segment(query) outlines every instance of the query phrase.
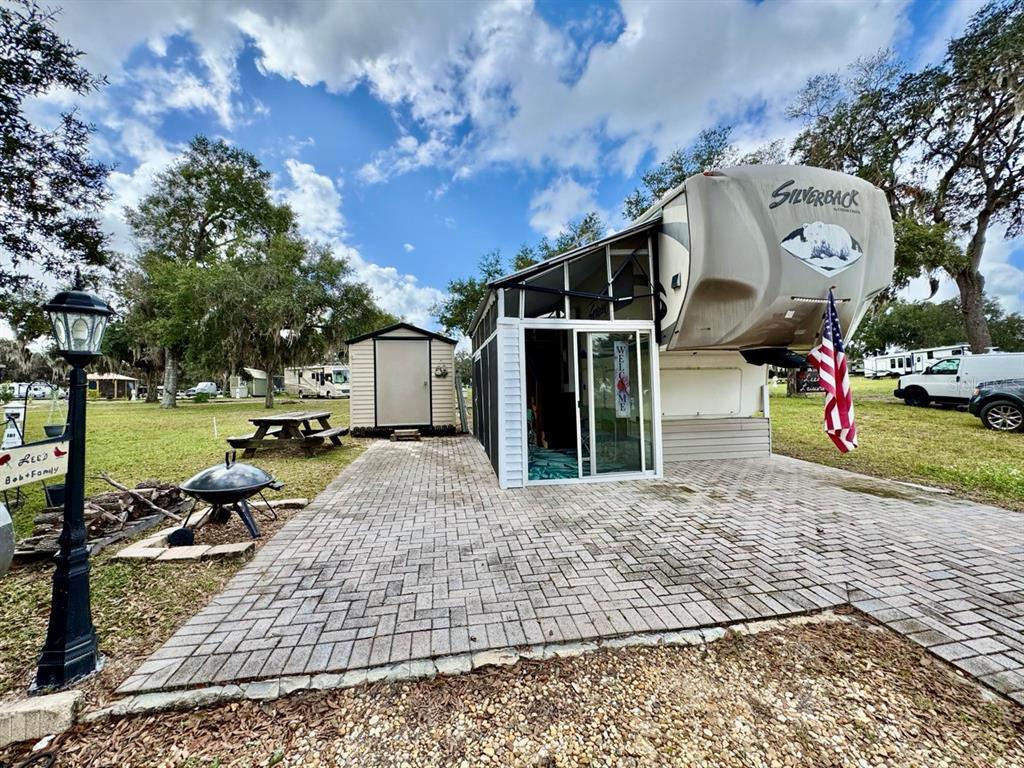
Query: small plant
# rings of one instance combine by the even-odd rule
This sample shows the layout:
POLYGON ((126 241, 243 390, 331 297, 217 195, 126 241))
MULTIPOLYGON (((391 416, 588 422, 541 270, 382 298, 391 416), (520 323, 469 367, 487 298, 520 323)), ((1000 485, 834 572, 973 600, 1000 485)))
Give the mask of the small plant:
POLYGON ((193 398, 193 403, 205 403, 209 402, 210 398, 210 394, 205 392, 201 392, 195 394, 193 398))
POLYGON ((0 405, 6 404, 14 399, 14 389, 10 384, 6 383, 0 385, 0 405))

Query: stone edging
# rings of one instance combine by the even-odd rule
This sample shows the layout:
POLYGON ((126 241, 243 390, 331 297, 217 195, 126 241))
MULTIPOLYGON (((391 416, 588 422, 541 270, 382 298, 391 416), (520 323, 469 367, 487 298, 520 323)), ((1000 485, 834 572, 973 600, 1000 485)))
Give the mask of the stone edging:
MULTIPOLYGON (((191 561, 237 557, 250 557, 255 551, 255 541, 234 542, 216 545, 200 545, 173 547, 167 546, 167 537, 181 526, 175 525, 163 529, 155 534, 132 543, 115 554, 113 558, 140 561, 191 561)), ((308 505, 308 499, 304 498, 272 500, 268 506, 261 501, 249 502, 254 509, 301 509, 308 505)), ((207 523, 211 510, 208 506, 191 522, 191 529, 197 530, 207 523)))
POLYGON ((637 634, 607 639, 480 651, 335 673, 321 673, 313 675, 296 675, 244 683, 132 695, 103 708, 86 713, 79 719, 90 722, 116 717, 193 709, 243 699, 272 700, 298 692, 342 689, 380 681, 393 682, 462 674, 484 667, 511 666, 521 661, 573 657, 603 649, 659 646, 698 646, 718 641, 729 631, 744 635, 750 635, 807 624, 861 621, 855 616, 826 611, 765 620, 670 632, 637 634))

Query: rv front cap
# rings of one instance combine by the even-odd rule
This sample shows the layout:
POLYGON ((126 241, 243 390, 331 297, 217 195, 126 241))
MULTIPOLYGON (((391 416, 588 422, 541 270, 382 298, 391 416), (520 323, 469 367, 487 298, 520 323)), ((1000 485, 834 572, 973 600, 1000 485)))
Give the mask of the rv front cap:
POLYGON ((796 182, 792 179, 782 183, 772 193, 773 200, 768 209, 773 209, 787 202, 791 204, 802 203, 814 206, 822 206, 827 205, 850 209, 859 206, 858 190, 823 190, 810 186, 804 188, 790 189, 796 182))

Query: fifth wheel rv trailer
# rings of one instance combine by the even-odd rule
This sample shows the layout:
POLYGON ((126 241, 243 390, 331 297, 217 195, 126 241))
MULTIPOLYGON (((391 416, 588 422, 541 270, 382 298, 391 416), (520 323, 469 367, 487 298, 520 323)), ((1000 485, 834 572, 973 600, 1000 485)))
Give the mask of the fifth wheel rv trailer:
POLYGON ((822 169, 785 166, 747 166, 693 176, 667 194, 629 226, 615 234, 493 281, 472 322, 474 430, 487 452, 502 487, 539 483, 661 476, 665 462, 768 456, 772 452, 767 377, 768 366, 800 367, 819 334, 827 291, 833 286, 840 321, 847 338, 853 334, 871 300, 891 283, 894 251, 892 224, 883 192, 861 179, 822 169))
POLYGON ((338 362, 286 369, 284 382, 285 390, 300 397, 339 398, 348 398, 350 394, 350 380, 349 367, 345 364, 338 362))

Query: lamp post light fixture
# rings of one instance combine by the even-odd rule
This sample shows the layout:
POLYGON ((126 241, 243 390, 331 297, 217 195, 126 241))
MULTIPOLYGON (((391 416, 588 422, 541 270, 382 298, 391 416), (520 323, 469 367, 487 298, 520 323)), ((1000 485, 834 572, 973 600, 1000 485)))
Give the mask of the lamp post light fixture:
POLYGON ((46 639, 39 661, 32 691, 44 691, 64 687, 96 671, 99 661, 96 635, 91 616, 88 554, 84 516, 86 413, 86 366, 99 356, 102 337, 112 310, 101 298, 83 290, 80 277, 76 277, 75 289, 60 293, 42 307, 50 320, 58 354, 70 364, 68 403, 68 428, 64 436, 69 442, 62 532, 59 537, 53 579, 51 609, 46 639))

